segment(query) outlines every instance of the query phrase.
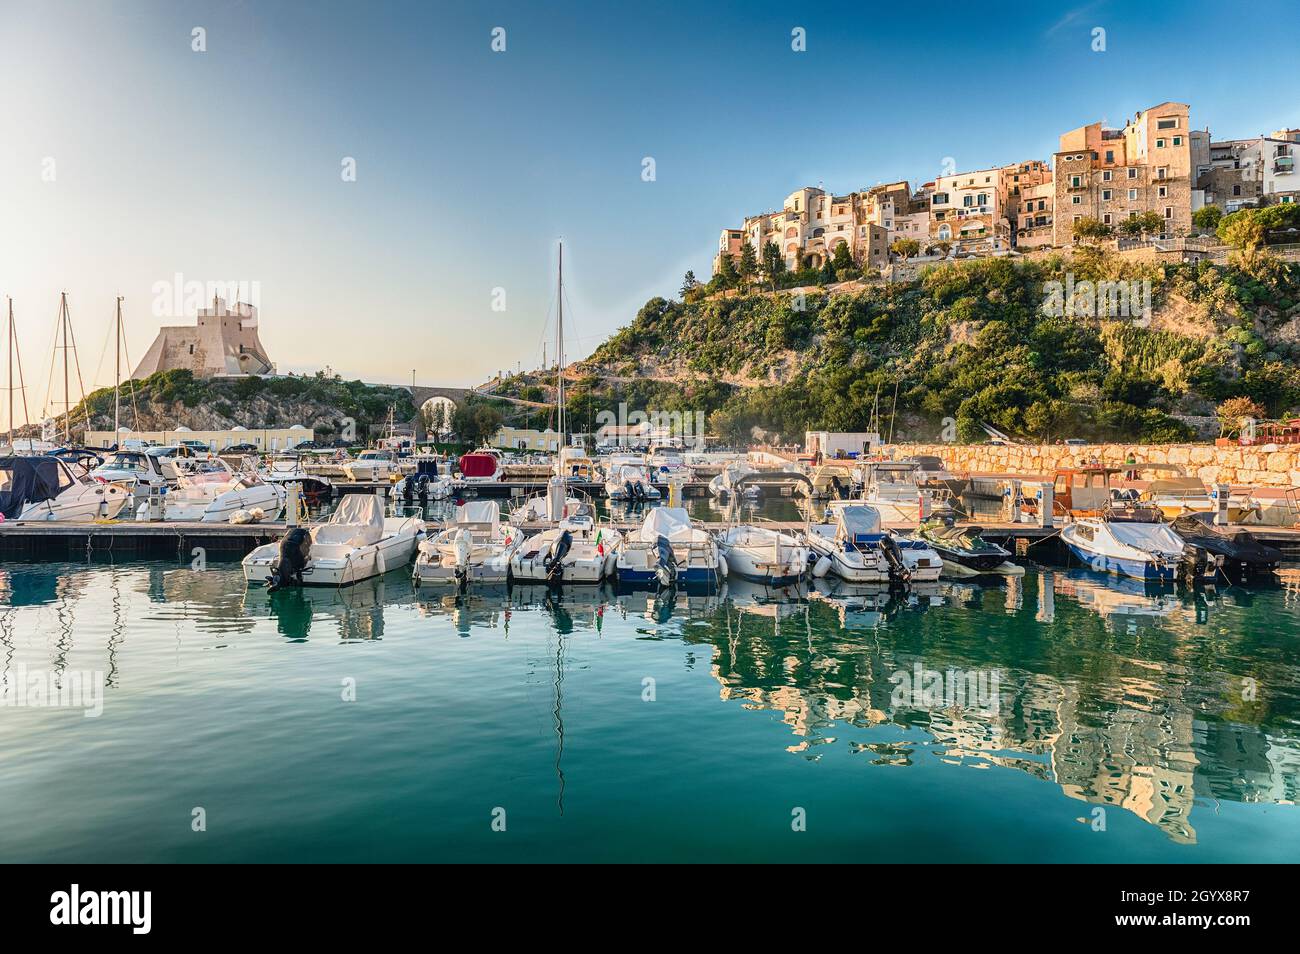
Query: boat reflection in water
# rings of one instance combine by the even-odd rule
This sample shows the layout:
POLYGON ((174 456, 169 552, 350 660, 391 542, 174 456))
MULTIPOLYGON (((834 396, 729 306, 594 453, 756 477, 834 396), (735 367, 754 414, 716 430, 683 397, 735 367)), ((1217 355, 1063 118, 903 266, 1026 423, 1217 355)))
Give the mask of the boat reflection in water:
MULTIPOLYGON (((418 751, 420 771, 439 775, 447 799, 488 771, 510 779, 523 803, 538 790, 578 820, 599 812, 593 792, 618 798, 655 819, 645 786, 675 773, 697 788, 716 783, 717 765, 699 759, 742 759, 756 777, 793 774, 848 804, 879 804, 925 835, 988 819, 989 790, 1017 800, 1017 811, 1091 820, 1094 806, 1109 808, 1112 833, 1139 819, 1170 841, 1230 853, 1257 828, 1285 834, 1290 815, 1244 816, 1242 803, 1293 804, 1300 793, 1300 683, 1295 664, 1300 573, 1283 568, 1274 588, 1174 589, 1082 570, 1029 569, 1024 576, 977 583, 941 581, 904 590, 823 580, 779 591, 732 578, 708 594, 674 589, 621 592, 610 585, 482 587, 463 593, 412 587, 409 572, 395 572, 342 589, 245 589, 237 563, 195 571, 189 564, 8 564, 0 572, 0 666, 106 672, 106 710, 118 747, 121 807, 141 798, 135 771, 173 743, 154 708, 184 695, 187 729, 220 724, 237 689, 250 733, 289 717, 302 727, 287 750, 268 738, 265 762, 295 758, 322 768, 311 787, 356 785, 352 768, 333 775, 338 677, 362 671, 370 705, 405 686, 384 721, 347 721, 346 744, 385 748, 384 781, 396 784, 418 751), (937 783, 951 818, 905 813, 937 783), (307 665, 324 665, 323 690, 298 694, 307 665), (643 708, 642 679, 661 678, 654 709, 643 708), (518 768, 530 746, 547 770, 518 768), (903 766, 913 772, 868 778, 903 766)), ((36 747, 54 713, 25 712, 0 720, 0 745, 36 747)), ((75 745, 99 743, 77 719, 59 728, 75 745)), ((44 772, 15 791, 29 804, 49 786, 44 772)), ((289 774, 276 780, 295 793, 310 783, 289 774)), ((59 830, 53 814, 41 820, 43 837, 59 830)))

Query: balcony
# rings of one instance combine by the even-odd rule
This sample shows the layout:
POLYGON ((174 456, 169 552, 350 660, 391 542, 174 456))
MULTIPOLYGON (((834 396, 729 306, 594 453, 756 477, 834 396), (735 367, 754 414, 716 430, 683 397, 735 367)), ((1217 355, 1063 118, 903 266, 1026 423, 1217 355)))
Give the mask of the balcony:
POLYGON ((1288 156, 1280 156, 1275 159, 1273 169, 1273 173, 1277 175, 1294 173, 1294 157, 1288 156))

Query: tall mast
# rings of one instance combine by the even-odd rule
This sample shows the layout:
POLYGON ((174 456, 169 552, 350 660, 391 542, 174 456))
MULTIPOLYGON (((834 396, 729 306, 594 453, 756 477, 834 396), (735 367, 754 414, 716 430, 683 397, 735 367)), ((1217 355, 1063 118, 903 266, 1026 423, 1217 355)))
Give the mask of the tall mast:
POLYGON ((13 429, 14 416, 13 385, 14 337, 14 326, 12 298, 8 297, 8 331, 7 336, 8 358, 8 438, 11 453, 16 454, 16 448, 14 444, 13 429))
POLYGON ((70 394, 68 360, 68 326, 66 296, 66 291, 61 296, 60 318, 62 325, 63 349, 63 366, 65 389, 64 442, 68 443, 70 439, 70 394))
POLYGON ((120 364, 121 352, 122 314, 122 297, 118 296, 116 302, 116 335, 115 358, 115 390, 114 413, 114 442, 118 440, 119 431, 121 368, 120 364))
POLYGON ((559 245, 557 308, 557 380, 559 445, 562 448, 567 442, 565 423, 564 374, 563 332, 563 274, 562 270, 563 256, 562 240, 559 245))

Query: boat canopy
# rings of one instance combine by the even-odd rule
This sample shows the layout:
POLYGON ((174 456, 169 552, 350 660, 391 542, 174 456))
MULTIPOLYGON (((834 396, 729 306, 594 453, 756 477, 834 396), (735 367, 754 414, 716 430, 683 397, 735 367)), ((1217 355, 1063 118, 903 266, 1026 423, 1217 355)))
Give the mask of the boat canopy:
POLYGON ((671 541, 689 541, 695 533, 687 509, 676 507, 658 507, 649 511, 639 532, 640 540, 647 543, 654 543, 660 535, 671 541))
POLYGON ((467 478, 482 478, 495 476, 498 469, 498 461, 493 455, 477 452, 464 454, 459 460, 459 467, 462 475, 467 478))
POLYGON ((6 519, 13 519, 19 516, 27 504, 52 500, 73 483, 72 479, 60 465, 60 461, 53 457, 10 457, 0 459, 0 510, 6 519))
POLYGON ((838 529, 845 539, 854 543, 866 543, 881 535, 880 515, 876 509, 865 505, 836 507, 838 529))
POLYGON ((485 525, 489 527, 494 527, 500 522, 500 510, 498 502, 493 500, 483 500, 465 503, 457 508, 456 523, 462 525, 485 525))
POLYGON ((314 542, 319 543, 365 546, 377 543, 383 537, 384 519, 382 507, 378 497, 367 494, 346 494, 341 500, 328 522, 318 527, 314 535, 314 542))

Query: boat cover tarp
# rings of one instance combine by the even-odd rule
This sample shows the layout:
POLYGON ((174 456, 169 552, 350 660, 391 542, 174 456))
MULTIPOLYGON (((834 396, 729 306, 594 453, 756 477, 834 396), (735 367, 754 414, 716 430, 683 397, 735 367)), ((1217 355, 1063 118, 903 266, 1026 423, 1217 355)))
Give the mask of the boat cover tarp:
POLYGON ((656 507, 648 513, 639 532, 640 540, 647 543, 654 543, 659 536, 664 536, 671 542, 690 542, 695 532, 686 509, 677 507, 656 507))
POLYGON ((317 528, 314 537, 315 542, 364 546, 376 543, 382 538, 384 525, 383 509, 380 501, 376 496, 365 494, 346 494, 341 500, 327 523, 317 528))
POLYGON ((496 525, 500 518, 500 510, 498 502, 493 500, 470 501, 457 508, 456 522, 460 524, 481 524, 496 525))
POLYGON ((484 478, 493 476, 498 469, 496 458, 489 454, 468 453, 459 458, 459 466, 462 476, 466 478, 484 478))
POLYGON ((1183 541, 1172 532, 1167 525, 1159 524, 1128 523, 1107 522, 1107 525, 1111 533, 1119 543, 1150 553, 1157 553, 1167 555, 1180 555, 1184 549, 1183 541))
POLYGON ((51 500, 58 496, 60 471, 57 459, 50 457, 13 457, 0 459, 0 510, 6 519, 16 519, 27 504, 51 500))

